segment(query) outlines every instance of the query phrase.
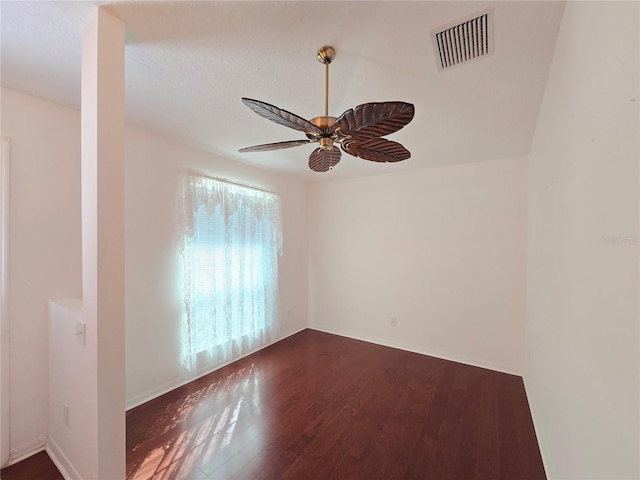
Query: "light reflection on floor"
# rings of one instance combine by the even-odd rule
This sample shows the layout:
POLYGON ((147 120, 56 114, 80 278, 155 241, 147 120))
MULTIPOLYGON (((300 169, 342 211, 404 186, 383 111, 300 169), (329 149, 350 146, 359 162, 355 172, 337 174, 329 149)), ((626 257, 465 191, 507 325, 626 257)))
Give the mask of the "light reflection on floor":
MULTIPOLYGON (((224 380, 219 380, 185 396, 181 401, 168 405, 165 410, 167 418, 157 418, 148 432, 148 442, 142 441, 133 447, 133 451, 147 448, 146 443, 157 445, 157 437, 167 435, 172 439, 166 443, 149 451, 137 465, 128 465, 127 480, 156 480, 206 478, 197 468, 215 460, 216 455, 224 455, 223 460, 232 456, 235 452, 226 451, 234 438, 243 407, 252 408, 260 406, 260 372, 252 364, 229 374, 224 380), (173 432, 177 429, 182 431, 177 437, 173 432), (249 398, 249 403, 245 402, 245 397, 249 398)), ((246 427, 247 444, 261 434, 260 429, 246 427)), ((236 443, 233 448, 237 450, 244 445, 236 443)))

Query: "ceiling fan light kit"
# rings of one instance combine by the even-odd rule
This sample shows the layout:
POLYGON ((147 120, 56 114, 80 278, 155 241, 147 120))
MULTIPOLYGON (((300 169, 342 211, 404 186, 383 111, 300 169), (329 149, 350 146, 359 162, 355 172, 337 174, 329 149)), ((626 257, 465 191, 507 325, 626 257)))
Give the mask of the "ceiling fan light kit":
POLYGON ((309 157, 309 167, 315 172, 325 172, 331 170, 341 160, 341 153, 335 144, 339 144, 343 151, 353 156, 371 161, 384 163, 401 161, 410 158, 410 152, 399 143, 381 138, 402 128, 412 120, 415 112, 414 105, 406 102, 392 102, 366 103, 346 111, 339 117, 328 116, 329 80, 329 66, 335 57, 335 49, 330 46, 324 46, 317 51, 317 60, 325 65, 325 111, 323 116, 314 117, 309 121, 297 115, 270 104, 249 98, 242 98, 243 103, 258 115, 274 122, 302 132, 306 135, 307 139, 271 143, 242 148, 239 152, 248 152, 267 151, 288 148, 311 143, 319 144, 309 157))

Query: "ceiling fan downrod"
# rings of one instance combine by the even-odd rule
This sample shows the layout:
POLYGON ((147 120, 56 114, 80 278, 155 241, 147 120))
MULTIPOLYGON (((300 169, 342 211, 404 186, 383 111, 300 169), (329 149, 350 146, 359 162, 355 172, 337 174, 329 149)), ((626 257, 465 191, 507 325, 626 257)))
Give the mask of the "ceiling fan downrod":
MULTIPOLYGON (((325 65, 325 103, 324 116, 311 119, 312 123, 324 131, 330 131, 336 119, 335 117, 330 117, 328 113, 329 95, 329 65, 335 57, 335 49, 331 46, 323 46, 317 51, 317 60, 325 65)), ((324 150, 332 150, 334 141, 336 138, 333 132, 329 134, 322 134, 319 139, 320 148, 324 150)))
POLYGON ((318 50, 317 54, 317 58, 321 63, 325 64, 325 117, 329 116, 328 115, 328 107, 329 85, 329 65, 335 57, 335 49, 330 46, 323 46, 318 50))

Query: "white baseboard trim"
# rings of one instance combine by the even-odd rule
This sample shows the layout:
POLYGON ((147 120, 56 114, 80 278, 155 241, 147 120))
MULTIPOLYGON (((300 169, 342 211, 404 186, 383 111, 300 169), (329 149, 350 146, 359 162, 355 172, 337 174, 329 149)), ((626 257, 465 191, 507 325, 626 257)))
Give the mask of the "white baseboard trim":
POLYGON ((47 453, 62 475, 65 480, 83 480, 72 464, 64 454, 55 441, 50 437, 48 438, 46 449, 47 453))
POLYGON ((276 340, 250 351, 245 354, 226 363, 217 366, 209 370, 205 370, 194 376, 180 377, 173 381, 168 382, 142 394, 136 396, 126 401, 126 411, 130 410, 175 389, 185 385, 199 378, 209 374, 228 365, 281 341, 288 337, 307 329, 307 326, 291 331, 281 336, 276 340))
POLYGON ((556 477, 551 470, 550 465, 550 457, 544 443, 541 426, 539 419, 538 410, 531 390, 527 385, 526 375, 523 375, 523 380, 525 392, 527 398, 538 445, 547 478, 556 478, 556 477))
POLYGON ((19 462, 40 452, 45 450, 47 437, 45 436, 41 436, 16 448, 12 449, 10 452, 9 460, 6 466, 12 465, 19 462))
POLYGON ((522 371, 512 367, 495 363, 466 358, 457 355, 444 352, 422 349, 416 349, 400 343, 390 342, 388 340, 347 332, 337 331, 313 325, 307 328, 331 334, 341 336, 379 345, 398 349, 410 352, 434 357, 463 364, 486 369, 517 376, 522 376, 522 371))

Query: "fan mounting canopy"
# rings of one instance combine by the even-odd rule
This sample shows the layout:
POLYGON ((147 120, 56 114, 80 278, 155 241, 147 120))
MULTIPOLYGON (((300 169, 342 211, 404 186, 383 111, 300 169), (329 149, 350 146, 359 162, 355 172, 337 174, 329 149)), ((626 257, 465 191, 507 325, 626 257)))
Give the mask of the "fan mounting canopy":
POLYGON ((321 63, 326 64, 331 63, 335 57, 336 52, 332 46, 324 46, 319 49, 317 53, 317 58, 321 63))

